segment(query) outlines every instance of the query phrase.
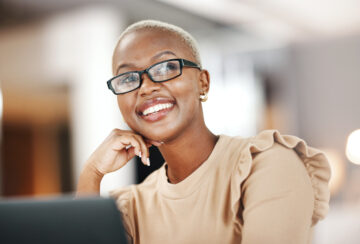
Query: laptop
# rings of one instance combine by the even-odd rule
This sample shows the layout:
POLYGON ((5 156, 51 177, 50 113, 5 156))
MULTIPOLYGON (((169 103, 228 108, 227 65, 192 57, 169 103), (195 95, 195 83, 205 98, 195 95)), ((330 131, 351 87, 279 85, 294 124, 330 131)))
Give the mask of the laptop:
POLYGON ((109 198, 91 197, 75 199, 69 196, 43 200, 35 199, 0 199, 0 243, 3 244, 36 244, 120 244, 124 244, 128 243, 122 223, 120 213, 116 206, 114 199, 109 198))

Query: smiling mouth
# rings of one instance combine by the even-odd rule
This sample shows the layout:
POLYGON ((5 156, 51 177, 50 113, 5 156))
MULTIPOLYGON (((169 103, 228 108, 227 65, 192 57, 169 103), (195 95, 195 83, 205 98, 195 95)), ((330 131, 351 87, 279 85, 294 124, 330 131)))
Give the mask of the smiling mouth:
POLYGON ((149 107, 142 112, 142 115, 147 116, 151 114, 157 113, 163 110, 165 110, 173 107, 175 105, 171 103, 164 103, 162 104, 157 104, 153 106, 149 107))
POLYGON ((163 119, 164 118, 173 110, 175 103, 174 103, 167 101, 163 101, 159 103, 158 104, 159 100, 150 106, 146 106, 142 111, 140 109, 139 113, 140 117, 146 121, 149 122, 156 122, 163 119))

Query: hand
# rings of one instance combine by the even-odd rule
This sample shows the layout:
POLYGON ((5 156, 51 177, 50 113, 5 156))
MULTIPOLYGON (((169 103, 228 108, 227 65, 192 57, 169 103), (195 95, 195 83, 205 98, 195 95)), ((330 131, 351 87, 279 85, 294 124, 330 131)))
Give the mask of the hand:
POLYGON ((93 153, 90 157, 87 163, 99 173, 103 175, 117 170, 121 168, 132 158, 136 155, 140 157, 143 164, 150 166, 149 156, 149 152, 148 148, 152 145, 150 142, 145 142, 142 136, 138 135, 131 131, 127 131, 118 129, 114 129, 106 139, 102 143, 93 153))

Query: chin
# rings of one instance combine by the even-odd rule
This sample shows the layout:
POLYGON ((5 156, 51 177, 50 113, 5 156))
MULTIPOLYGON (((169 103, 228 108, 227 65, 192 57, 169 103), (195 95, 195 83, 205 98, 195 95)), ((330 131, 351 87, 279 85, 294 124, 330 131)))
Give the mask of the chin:
POLYGON ((149 128, 145 131, 140 131, 140 134, 146 138, 152 140, 162 142, 166 142, 176 138, 181 132, 176 126, 174 126, 171 128, 170 128, 167 126, 162 125, 155 128, 149 128))
POLYGON ((172 133, 169 133, 169 131, 165 131, 162 129, 163 130, 142 133, 143 136, 148 139, 151 140, 162 142, 166 142, 167 141, 172 137, 172 133))

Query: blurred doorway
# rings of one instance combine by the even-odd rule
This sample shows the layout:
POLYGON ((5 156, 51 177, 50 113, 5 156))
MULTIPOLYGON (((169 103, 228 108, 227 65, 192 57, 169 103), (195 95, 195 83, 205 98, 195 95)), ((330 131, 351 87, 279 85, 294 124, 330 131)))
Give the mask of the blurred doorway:
POLYGON ((64 87, 49 86, 45 88, 33 87, 16 87, 16 85, 7 86, 5 83, 3 89, 3 114, 2 129, 1 152, 1 176, 2 196, 47 195, 52 195, 65 192, 69 192, 73 190, 71 165, 70 136, 68 98, 68 89, 64 87))

